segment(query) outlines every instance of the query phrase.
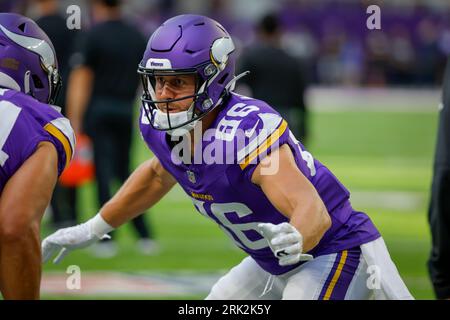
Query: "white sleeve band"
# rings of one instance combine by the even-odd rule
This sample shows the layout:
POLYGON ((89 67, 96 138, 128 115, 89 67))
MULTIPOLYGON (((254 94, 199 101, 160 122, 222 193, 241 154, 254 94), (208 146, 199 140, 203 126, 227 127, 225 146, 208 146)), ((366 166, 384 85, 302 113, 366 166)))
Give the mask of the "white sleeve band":
POLYGON ((90 227, 90 231, 99 238, 101 238, 106 234, 114 230, 114 228, 107 223, 103 218, 99 212, 97 215, 92 218, 88 221, 90 227))

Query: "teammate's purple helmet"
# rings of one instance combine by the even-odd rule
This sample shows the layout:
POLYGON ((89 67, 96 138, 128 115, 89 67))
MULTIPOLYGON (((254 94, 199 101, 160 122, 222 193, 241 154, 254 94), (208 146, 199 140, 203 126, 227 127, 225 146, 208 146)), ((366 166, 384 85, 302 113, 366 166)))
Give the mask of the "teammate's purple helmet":
POLYGON ((235 74, 235 60, 234 45, 230 36, 223 26, 214 20, 204 16, 187 14, 173 17, 162 24, 151 36, 138 70, 142 77, 144 88, 144 93, 142 97, 143 108, 152 126, 160 130, 170 130, 178 128, 192 128, 194 123, 216 107, 233 87, 236 79, 235 74), (181 75, 183 74, 195 74, 197 79, 196 92, 192 95, 176 99, 157 100, 155 94, 155 76, 181 75), (183 121, 172 124, 168 108, 163 116, 166 120, 166 127, 155 121, 155 113, 160 112, 156 107, 156 103, 168 103, 183 100, 189 98, 195 98, 187 117, 183 121))
POLYGON ((54 103, 56 98, 61 84, 58 72, 58 65, 55 50, 50 40, 43 30, 32 20, 19 14, 7 13, 0 13, 0 86, 23 92, 32 96, 38 100, 45 103, 54 103))

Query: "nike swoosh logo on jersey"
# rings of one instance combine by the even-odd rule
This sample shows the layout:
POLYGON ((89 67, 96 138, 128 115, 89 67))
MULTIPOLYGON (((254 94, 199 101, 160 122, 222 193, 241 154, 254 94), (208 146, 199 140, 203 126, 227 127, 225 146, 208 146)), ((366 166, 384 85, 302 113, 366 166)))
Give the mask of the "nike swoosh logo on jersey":
POLYGON ((244 131, 245 136, 248 138, 252 137, 258 125, 259 121, 259 118, 258 120, 253 128, 249 129, 244 131))

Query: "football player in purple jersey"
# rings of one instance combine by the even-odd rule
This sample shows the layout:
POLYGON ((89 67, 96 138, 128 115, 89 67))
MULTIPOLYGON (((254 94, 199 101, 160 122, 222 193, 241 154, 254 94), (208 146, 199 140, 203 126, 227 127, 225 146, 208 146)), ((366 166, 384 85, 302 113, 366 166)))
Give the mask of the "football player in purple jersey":
POLYGON ((401 279, 378 231, 366 214, 352 208, 349 192, 328 169, 311 155, 289 130, 288 123, 268 103, 233 93, 234 85, 241 75, 235 76, 235 48, 229 33, 217 22, 201 15, 181 15, 167 20, 151 36, 138 70, 144 85, 140 122, 140 128, 143 139, 156 156, 137 168, 117 193, 94 218, 78 226, 62 229, 42 241, 44 262, 59 252, 54 261, 58 262, 71 250, 87 246, 155 204, 177 183, 183 188, 199 213, 215 222, 248 256, 215 284, 207 299, 412 299, 411 295, 401 279))
POLYGON ((49 105, 56 99, 60 82, 57 59, 52 43, 44 32, 30 19, 17 14, 0 13, 0 291, 4 299, 39 299, 41 272, 40 228, 41 219, 49 202, 58 177, 71 159, 74 147, 74 134, 68 120, 62 116, 57 107, 49 105))

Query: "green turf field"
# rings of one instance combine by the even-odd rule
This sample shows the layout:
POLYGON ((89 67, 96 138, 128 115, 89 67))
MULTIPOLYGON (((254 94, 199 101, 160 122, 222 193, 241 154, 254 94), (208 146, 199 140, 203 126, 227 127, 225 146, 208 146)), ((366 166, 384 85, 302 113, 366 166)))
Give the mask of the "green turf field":
MULTIPOLYGON (((385 194, 405 194, 410 197, 402 200, 404 204, 396 206, 384 201, 360 201, 356 209, 366 211, 378 227, 384 237, 393 258, 412 293, 417 299, 432 299, 433 295, 426 268, 426 261, 430 246, 430 237, 426 217, 431 177, 437 118, 437 113, 397 113, 348 111, 350 112, 311 112, 312 133, 307 147, 315 157, 328 166, 351 191, 368 195, 369 199, 381 192, 385 194)), ((167 197, 151 210, 147 217, 152 224, 162 247, 161 253, 151 257, 141 256, 136 250, 134 244, 135 239, 132 228, 128 225, 117 231, 121 250, 115 258, 103 260, 93 258, 86 250, 71 254, 59 265, 45 264, 44 271, 65 271, 68 265, 77 264, 83 271, 97 270, 173 272, 179 270, 205 272, 223 271, 237 264, 244 256, 221 231, 218 227, 195 212, 190 200, 176 187, 167 197)), ((94 199, 94 185, 87 185, 80 190, 80 208, 84 219, 96 213, 97 208, 94 199)), ((151 156, 137 133, 133 149, 133 166, 151 156)), ((186 296, 186 298, 203 298, 200 296, 186 296)), ((50 230, 44 226, 44 235, 50 230)), ((46 295, 42 298, 59 298, 46 295)))

